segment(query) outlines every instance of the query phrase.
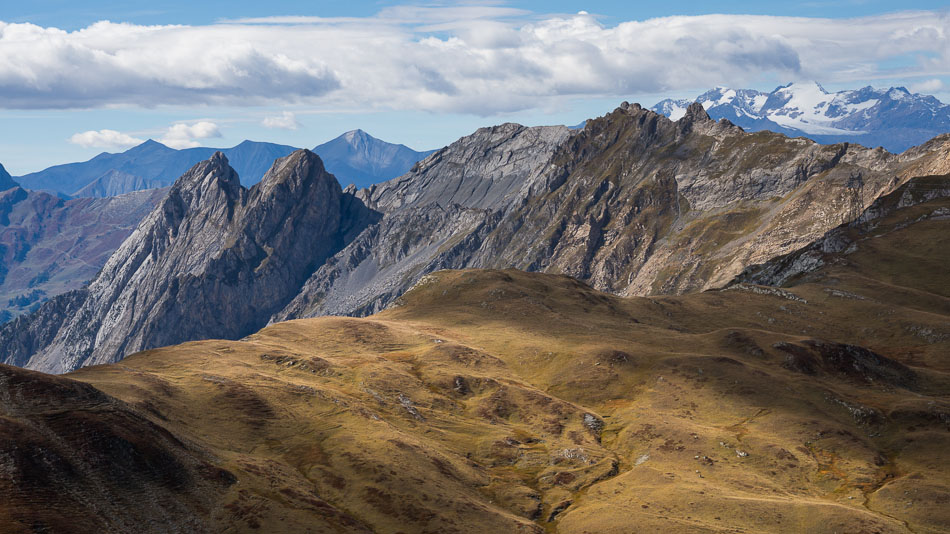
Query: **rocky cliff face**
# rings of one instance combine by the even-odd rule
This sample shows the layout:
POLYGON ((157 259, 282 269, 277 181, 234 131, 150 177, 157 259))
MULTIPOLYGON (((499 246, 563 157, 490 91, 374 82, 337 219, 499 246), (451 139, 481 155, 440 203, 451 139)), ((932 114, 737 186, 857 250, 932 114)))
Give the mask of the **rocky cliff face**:
MULTIPOLYGON (((924 205, 933 200, 950 197, 950 175, 918 177, 908 182, 893 192, 879 198, 858 217, 835 228, 801 249, 773 258, 762 264, 751 265, 744 269, 730 285, 746 283, 774 286, 783 286, 793 281, 801 281, 808 278, 810 274, 830 263, 839 264, 847 261, 847 257, 865 246, 862 242, 877 238, 908 226, 906 221, 888 225, 887 219, 896 211, 913 206, 924 205)), ((916 216, 914 223, 930 220, 942 220, 950 218, 950 213, 945 206, 939 205, 931 209, 923 208, 916 216)), ((947 292, 936 290, 938 294, 947 292)))
POLYGON ((384 308, 428 271, 444 268, 457 268, 474 264, 483 253, 481 245, 503 216, 542 190, 550 159, 558 148, 571 134, 565 127, 526 127, 514 124, 481 129, 426 158, 404 176, 356 193, 371 208, 385 214, 380 222, 364 231, 352 243, 313 274, 297 297, 272 320, 332 314, 369 314, 384 308))
POLYGON ((308 274, 341 246, 344 198, 336 180, 325 171, 318 157, 308 151, 299 151, 278 160, 257 186, 244 190, 221 152, 194 167, 177 181, 168 195, 113 255, 90 285, 79 293, 52 300, 38 312, 39 316, 64 318, 55 328, 45 320, 42 332, 15 321, 5 330, 19 341, 8 351, 7 360, 45 371, 59 372, 89 364, 115 361, 134 351, 194 339, 213 337, 237 338, 254 331, 293 297, 308 274))

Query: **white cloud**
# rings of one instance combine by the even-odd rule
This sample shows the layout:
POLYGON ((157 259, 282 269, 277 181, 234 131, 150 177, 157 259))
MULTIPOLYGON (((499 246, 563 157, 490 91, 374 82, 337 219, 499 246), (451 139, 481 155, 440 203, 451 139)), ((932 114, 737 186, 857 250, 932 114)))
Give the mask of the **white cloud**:
POLYGON ((69 138, 69 142, 87 148, 125 149, 142 143, 143 140, 131 136, 114 130, 106 129, 96 131, 92 130, 74 134, 69 138))
POLYGON ((200 121, 192 124, 180 123, 172 125, 167 131, 158 141, 167 146, 177 149, 197 147, 203 144, 197 140, 221 137, 221 133, 217 124, 209 121, 200 121))
POLYGON ((538 16, 512 8, 487 5, 436 7, 395 6, 367 18, 306 18, 251 19, 204 26, 145 26, 100 22, 73 33, 29 24, 0 24, 0 107, 36 109, 116 106, 305 104, 324 109, 354 108, 468 112, 483 114, 547 107, 565 97, 624 97, 632 94, 681 92, 719 85, 746 86, 776 81, 815 79, 829 84, 864 83, 877 79, 927 80, 950 75, 950 12, 909 12, 841 20, 788 17, 725 15, 663 18, 625 22, 607 28, 590 14, 538 16))
POLYGON ((300 128, 300 123, 298 122, 294 113, 288 111, 284 111, 280 115, 265 117, 261 124, 267 128, 271 128, 291 130, 296 130, 300 128))
POLYGON ((947 86, 939 79, 928 79, 930 80, 925 80, 912 84, 910 87, 913 92, 928 93, 935 93, 942 90, 947 86))

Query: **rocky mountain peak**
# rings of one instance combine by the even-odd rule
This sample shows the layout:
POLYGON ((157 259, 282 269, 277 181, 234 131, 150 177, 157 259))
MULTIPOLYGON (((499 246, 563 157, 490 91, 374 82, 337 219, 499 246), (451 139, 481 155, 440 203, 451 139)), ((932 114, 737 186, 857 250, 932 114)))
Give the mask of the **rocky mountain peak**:
POLYGON ((348 142, 355 145, 361 142, 365 142, 371 136, 361 129, 356 129, 343 133, 342 137, 348 142))
POLYGON ((192 191, 218 189, 231 193, 241 190, 241 185, 237 173, 230 167, 228 159, 222 151, 217 151, 209 159, 196 164, 173 184, 172 191, 192 191))
POLYGON ((314 148, 313 152, 318 154, 327 168, 344 184, 352 183, 359 187, 366 187, 402 175, 416 163, 429 155, 432 151, 418 152, 404 145, 385 142, 374 137, 362 130, 358 129, 349 131, 333 139, 314 148))
POLYGON ((703 122, 712 121, 712 120, 702 105, 697 102, 692 102, 687 108, 684 116, 681 121, 685 120, 691 122, 703 122))
MULTIPOLYGON (((302 246, 295 250, 288 249, 287 254, 305 256, 313 250, 326 249, 336 243, 333 234, 340 222, 340 199, 343 191, 334 176, 326 171, 320 157, 309 150, 303 148, 277 160, 261 181, 250 190, 248 202, 243 215, 244 222, 254 236, 276 236, 282 232, 289 238, 299 241, 302 246), (333 221, 334 229, 327 231, 323 227, 328 219, 333 221)), ((301 257, 300 261, 306 263, 306 257, 301 257)))
POLYGON ((272 167, 264 176, 258 186, 263 191, 272 192, 281 185, 285 185, 295 190, 307 187, 311 182, 323 180, 335 180, 326 170, 321 159, 314 153, 306 148, 296 151, 285 157, 277 159, 272 167))

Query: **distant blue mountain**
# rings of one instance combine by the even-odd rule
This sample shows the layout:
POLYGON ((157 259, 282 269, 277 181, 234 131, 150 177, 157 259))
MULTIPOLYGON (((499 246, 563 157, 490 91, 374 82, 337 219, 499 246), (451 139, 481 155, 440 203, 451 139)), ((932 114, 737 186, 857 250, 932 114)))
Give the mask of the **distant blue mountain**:
MULTIPOLYGON (((250 186, 259 181, 277 158, 284 157, 298 148, 263 142, 245 141, 234 147, 223 149, 204 147, 175 150, 153 140, 149 140, 122 153, 103 153, 85 162, 58 165, 19 177, 18 182, 26 189, 52 192, 63 196, 76 197, 108 197, 139 190, 168 186, 195 164, 209 158, 218 150, 222 151, 238 174, 243 185, 250 186)), ((393 144, 375 138, 360 130, 353 130, 313 149, 324 162, 325 167, 344 185, 351 183, 364 187, 387 180, 408 172, 415 163, 433 151, 419 152, 402 145, 393 144)), ((4 170, 0 175, 0 190, 12 187, 16 184, 4 170), (5 186, 8 180, 13 185, 5 186)))
POLYGON ((109 196, 146 188, 161 187, 169 185, 195 164, 208 158, 220 149, 225 154, 245 185, 256 183, 270 167, 275 159, 285 156, 297 149, 290 146, 259 142, 245 141, 234 147, 225 149, 201 147, 178 150, 170 148, 152 139, 121 153, 103 153, 85 162, 58 165, 19 177, 18 181, 26 189, 51 191, 73 196, 109 196))
POLYGON ((352 183, 361 188, 397 177, 409 171, 415 163, 428 156, 435 151, 416 151, 404 145, 389 143, 373 137, 362 130, 358 129, 347 132, 332 140, 315 147, 313 151, 321 157, 327 170, 336 176, 341 185, 345 186, 352 183))

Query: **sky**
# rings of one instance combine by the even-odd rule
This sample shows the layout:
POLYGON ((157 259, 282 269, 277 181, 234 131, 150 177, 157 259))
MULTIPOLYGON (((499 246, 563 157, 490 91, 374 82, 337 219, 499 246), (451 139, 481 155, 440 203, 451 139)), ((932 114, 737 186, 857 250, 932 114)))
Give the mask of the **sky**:
POLYGON ((480 2, 312 1, 89 1, 37 0, 3 4, 0 18, 0 162, 15 176, 57 164, 88 159, 103 151, 120 152, 151 137, 177 149, 192 146, 230 147, 247 138, 310 148, 357 127, 377 137, 419 149, 438 148, 480 127, 510 121, 525 124, 576 124, 609 111, 625 100, 649 106, 664 98, 692 98, 714 86, 768 90, 790 82, 815 80, 829 90, 900 86, 950 102, 950 11, 943 2, 862 0, 673 2, 484 1, 480 2))

